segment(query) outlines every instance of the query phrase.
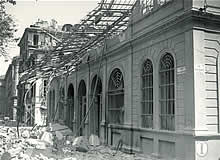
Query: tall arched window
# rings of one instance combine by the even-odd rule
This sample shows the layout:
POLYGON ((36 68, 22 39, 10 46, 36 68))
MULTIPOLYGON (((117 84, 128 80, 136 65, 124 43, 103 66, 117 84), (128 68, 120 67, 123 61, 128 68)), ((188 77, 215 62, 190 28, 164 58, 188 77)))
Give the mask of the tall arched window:
POLYGON ((81 80, 79 84, 78 93, 78 102, 79 106, 78 111, 79 118, 78 127, 80 127, 79 134, 81 135, 85 135, 86 133, 85 127, 86 125, 85 126, 86 121, 87 117, 86 119, 87 109, 87 103, 86 88, 86 84, 84 80, 81 80))
POLYGON ((64 87, 61 87, 60 90, 59 96, 60 94, 59 101, 59 119, 64 120, 64 106, 65 92, 64 87))
POLYGON ((68 87, 67 94, 67 105, 66 120, 66 125, 72 129, 73 129, 73 125, 74 113, 74 88, 72 84, 71 83, 68 87))
POLYGON ((124 84, 122 72, 121 73, 120 69, 117 68, 113 70, 110 76, 108 92, 108 107, 109 115, 108 113, 109 118, 109 122, 111 123, 118 124, 123 124, 124 122, 124 84))
POLYGON ((142 127, 147 128, 153 128, 153 67, 152 62, 148 59, 144 62, 142 70, 142 110, 141 114, 142 122, 142 127))
POLYGON ((160 77, 160 86, 159 84, 160 90, 160 125, 161 129, 168 130, 175 130, 175 88, 174 83, 174 60, 172 55, 168 53, 167 53, 161 58, 160 63, 160 69, 159 73, 160 77))

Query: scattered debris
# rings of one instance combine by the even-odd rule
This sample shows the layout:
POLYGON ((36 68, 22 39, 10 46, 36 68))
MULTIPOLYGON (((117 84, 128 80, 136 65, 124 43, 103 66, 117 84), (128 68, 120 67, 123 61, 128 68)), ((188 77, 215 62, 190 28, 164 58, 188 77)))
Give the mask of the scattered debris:
POLYGON ((29 127, 19 127, 19 132, 21 133, 21 137, 17 137, 17 131, 16 127, 10 127, 0 126, 0 160, 55 160, 120 160, 152 160, 152 158, 144 156, 140 156, 136 154, 132 155, 124 153, 120 151, 116 152, 112 149, 110 147, 101 145, 98 135, 91 135, 88 141, 87 137, 81 136, 75 138, 71 130, 65 126, 62 126, 58 124, 51 124, 50 128, 37 126, 33 128, 29 127))
POLYGON ((93 135, 93 134, 89 137, 89 141, 90 145, 95 146, 99 146, 100 145, 100 141, 97 135, 93 135))
POLYGON ((30 136, 30 132, 28 130, 24 130, 21 134, 22 137, 25 138, 29 138, 30 136))
POLYGON ((52 133, 45 131, 42 136, 41 139, 41 140, 46 142, 50 144, 51 145, 53 145, 53 137, 52 133))
POLYGON ((64 138, 63 134, 59 131, 56 131, 55 133, 58 140, 62 140, 64 138))
POLYGON ((72 135, 73 135, 73 132, 71 130, 71 128, 70 130, 67 126, 63 125, 60 125, 59 123, 55 123, 50 125, 51 132, 54 132, 59 131, 63 136, 72 135))
POLYGON ((89 150, 89 143, 86 137, 82 136, 75 138, 74 143, 73 141, 73 145, 76 149, 76 151, 83 152, 88 152, 89 150))

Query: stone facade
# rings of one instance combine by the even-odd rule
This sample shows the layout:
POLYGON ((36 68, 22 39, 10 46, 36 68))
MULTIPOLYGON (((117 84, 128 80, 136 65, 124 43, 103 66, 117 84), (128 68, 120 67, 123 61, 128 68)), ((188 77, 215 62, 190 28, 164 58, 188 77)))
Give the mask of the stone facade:
POLYGON ((117 146, 119 140, 123 140, 123 149, 130 152, 139 152, 169 159, 186 159, 207 160, 220 158, 220 152, 216 149, 220 147, 219 136, 219 117, 219 86, 218 88, 219 66, 220 38, 220 3, 216 1, 208 1, 206 5, 202 1, 190 0, 185 1, 179 0, 173 0, 147 13, 143 13, 141 4, 137 4, 130 19, 130 23, 127 30, 119 36, 115 36, 107 39, 104 46, 93 51, 89 51, 75 71, 64 76, 55 78, 52 80, 47 97, 49 109, 49 116, 52 115, 53 119, 58 121, 61 119, 78 135, 83 135, 88 136, 92 134, 97 134, 103 142, 109 145, 117 146), (152 94, 152 113, 148 112, 152 117, 152 127, 143 127, 143 98, 143 65, 147 59, 151 61, 153 70, 152 74, 153 82, 151 90, 152 94), (167 79, 170 83, 166 84, 170 90, 164 94, 168 97, 162 98, 163 78, 162 72, 169 74, 175 73, 170 77, 174 80, 167 79), (162 118, 163 114, 163 101, 165 101, 167 109, 165 112, 167 117, 165 126, 162 118), (59 109, 60 97, 64 96, 63 111, 59 109), (174 68, 163 71, 161 66, 169 67, 173 63, 174 68), (111 90, 112 80, 117 89, 111 90), (173 57, 170 59, 167 58, 164 65, 163 57, 173 57), (122 119, 118 120, 111 119, 111 116, 122 119), (113 112, 120 115, 111 115, 113 112), (60 91, 64 89, 64 94, 60 91), (118 107, 118 103, 123 106, 118 107), (171 106, 175 106, 173 111, 171 106), (63 116, 59 117, 62 112, 63 116), (97 91, 93 91, 95 87, 97 91), (114 111, 118 109, 118 113, 114 111))

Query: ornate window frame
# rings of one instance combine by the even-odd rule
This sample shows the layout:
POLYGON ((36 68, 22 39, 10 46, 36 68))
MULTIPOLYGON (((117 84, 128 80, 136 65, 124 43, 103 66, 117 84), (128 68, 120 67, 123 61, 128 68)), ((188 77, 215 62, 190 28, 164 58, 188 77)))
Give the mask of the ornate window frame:
POLYGON ((115 124, 123 124, 124 122, 124 80, 123 75, 120 69, 119 68, 115 68, 111 73, 109 80, 108 87, 108 119, 110 123, 115 124))
POLYGON ((146 128, 153 128, 153 65, 151 60, 150 59, 146 59, 143 64, 142 67, 142 75, 141 73, 142 81, 142 96, 141 113, 141 127, 146 128))
POLYGON ((170 53, 166 53, 161 57, 159 65, 159 93, 160 113, 160 129, 165 130, 169 130, 174 131, 175 129, 175 63, 174 58, 170 53))

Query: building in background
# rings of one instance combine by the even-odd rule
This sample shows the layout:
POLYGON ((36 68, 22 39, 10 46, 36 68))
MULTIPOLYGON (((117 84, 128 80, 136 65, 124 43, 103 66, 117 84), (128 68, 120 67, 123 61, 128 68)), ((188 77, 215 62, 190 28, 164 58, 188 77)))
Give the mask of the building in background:
POLYGON ((18 93, 17 88, 19 77, 19 72, 18 74, 19 68, 19 57, 15 57, 12 59, 12 63, 9 66, 6 73, 5 78, 5 87, 6 105, 6 113, 8 117, 12 120, 16 120, 17 118, 17 99, 18 93))
POLYGON ((19 94, 19 101, 18 101, 20 109, 19 113, 21 120, 28 125, 35 125, 33 124, 41 125, 45 125, 47 116, 46 99, 47 80, 47 76, 42 76, 42 71, 37 70, 37 66, 41 63, 41 59, 54 47, 59 40, 55 37, 60 33, 55 30, 53 25, 51 30, 48 30, 48 24, 44 21, 40 21, 33 25, 29 26, 31 27, 26 28, 22 37, 18 45, 20 48, 20 58, 19 71, 20 77, 18 90, 19 94))
MULTIPOLYGON (((69 74, 52 80, 49 90, 48 102, 49 115, 54 120, 63 118, 66 124, 79 136, 89 136, 94 133, 109 145, 116 146, 123 140, 123 149, 131 152, 136 151, 170 160, 174 159, 187 160, 203 160, 220 159, 220 153, 218 149, 220 147, 220 115, 219 98, 220 61, 219 57, 220 51, 220 1, 176 0, 144 0, 136 2, 127 30, 119 35, 111 35, 107 37, 104 45, 89 48, 74 70, 69 74), (66 104, 59 107, 63 95, 65 96, 66 104)), ((110 8, 107 14, 96 15, 97 20, 94 26, 101 26, 100 21, 107 21, 108 15, 119 16, 114 11, 114 0, 113 3, 105 4, 105 8, 110 8)), ((73 37, 72 42, 78 41, 73 37)))
POLYGON ((5 76, 3 75, 4 76, 0 76, 0 120, 2 120, 6 114, 6 101, 5 86, 5 76))

